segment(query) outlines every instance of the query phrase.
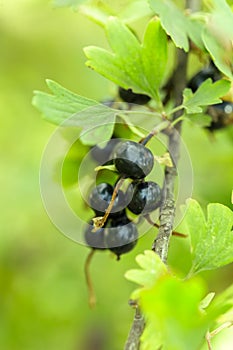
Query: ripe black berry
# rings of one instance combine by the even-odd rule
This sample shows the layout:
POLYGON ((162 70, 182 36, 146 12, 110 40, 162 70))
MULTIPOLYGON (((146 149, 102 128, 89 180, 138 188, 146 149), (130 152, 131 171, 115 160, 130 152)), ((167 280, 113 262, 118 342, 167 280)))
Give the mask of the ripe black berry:
POLYGON ((132 199, 129 204, 128 207, 134 214, 147 214, 153 211, 159 207, 161 203, 161 190, 160 186, 156 183, 151 181, 147 182, 143 182, 130 184, 128 191, 133 191, 133 194, 132 199))
POLYGON ((103 228, 101 228, 95 232, 91 232, 94 228, 93 224, 91 222, 87 227, 84 233, 85 240, 88 245, 89 246, 94 249, 100 249, 98 250, 106 249, 105 238, 105 229, 103 228))
POLYGON ((129 90, 124 89, 121 87, 119 87, 119 95, 122 100, 128 103, 133 103, 141 105, 147 104, 150 100, 151 98, 148 96, 144 94, 133 93, 132 89, 127 89, 129 90))
POLYGON ((151 171, 153 167, 154 163, 154 158, 152 152, 147 148, 143 145, 132 141, 121 142, 115 149, 114 159, 115 165, 120 174, 133 179, 140 179, 146 177, 151 171))
MULTIPOLYGON (((89 203, 90 207, 94 210, 97 216, 103 216, 110 203, 114 189, 113 188, 110 184, 104 183, 102 183, 95 187, 90 194, 89 199, 89 203)), ((124 193, 120 190, 119 190, 115 199, 113 207, 111 211, 110 216, 113 215, 121 215, 123 211, 127 204, 126 198, 124 193)))
POLYGON ((123 220, 113 221, 111 223, 111 227, 107 228, 106 229, 106 244, 107 248, 116 254, 119 260, 120 255, 128 252, 132 250, 136 244, 137 242, 138 236, 138 232, 135 224, 131 222, 126 218, 125 217, 121 219, 123 220))

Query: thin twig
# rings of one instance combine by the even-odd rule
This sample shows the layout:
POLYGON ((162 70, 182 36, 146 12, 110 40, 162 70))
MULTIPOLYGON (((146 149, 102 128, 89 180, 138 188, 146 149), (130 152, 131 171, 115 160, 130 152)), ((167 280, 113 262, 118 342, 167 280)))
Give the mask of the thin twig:
POLYGON ((140 338, 145 326, 145 321, 143 316, 138 307, 137 305, 133 323, 129 333, 127 341, 125 345, 125 350, 138 350, 140 346, 140 338))
POLYGON ((208 332, 207 331, 206 337, 205 337, 207 342, 208 350, 212 350, 211 339, 210 333, 208 332))
POLYGON ((227 322, 226 322, 221 325, 216 329, 210 332, 208 331, 205 338, 206 338, 207 343, 208 347, 209 350, 212 350, 211 339, 223 330, 232 326, 233 324, 233 322, 229 321, 227 322))
POLYGON ((139 141, 142 145, 146 145, 152 138, 158 134, 163 130, 164 130, 170 126, 170 122, 169 121, 165 121, 159 124, 144 138, 139 141))

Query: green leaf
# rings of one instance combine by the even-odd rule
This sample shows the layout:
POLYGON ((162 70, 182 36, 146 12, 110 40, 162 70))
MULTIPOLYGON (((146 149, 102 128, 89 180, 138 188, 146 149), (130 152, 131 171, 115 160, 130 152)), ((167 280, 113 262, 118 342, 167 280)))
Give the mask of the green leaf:
POLYGON ((66 89, 57 83, 51 80, 46 80, 47 85, 53 94, 53 95, 39 91, 35 91, 32 103, 35 107, 43 113, 45 119, 55 124, 60 124, 77 112, 84 110, 89 107, 94 106, 99 104, 97 101, 91 100, 81 96, 77 95, 66 89))
POLYGON ((126 124, 128 128, 129 128, 132 133, 140 137, 140 138, 144 138, 146 135, 140 131, 138 127, 137 127, 133 124, 128 116, 122 113, 118 114, 118 117, 122 119, 124 123, 125 124, 126 124))
POLYGON ((89 46, 84 49, 85 55, 87 56, 88 60, 86 63, 87 66, 93 69, 108 79, 121 86, 127 89, 130 85, 135 86, 135 85, 125 72, 121 69, 120 65, 117 61, 116 56, 109 52, 103 49, 93 46, 89 46))
POLYGON ((153 288, 141 291, 140 305, 146 318, 146 328, 142 338, 144 341, 147 340, 148 350, 154 350, 153 344, 158 334, 163 350, 198 350, 203 342, 206 333, 213 320, 201 311, 199 306, 205 292, 205 288, 202 281, 198 279, 194 279, 187 281, 181 281, 171 276, 167 276, 159 280, 153 288), (154 333, 149 333, 149 339, 144 336, 147 329, 147 323, 152 331, 154 328, 154 333))
POLYGON ((195 93, 192 92, 191 89, 185 89, 183 93, 183 106, 186 110, 186 112, 191 114, 198 113, 202 113, 202 107, 222 102, 223 101, 219 98, 224 96, 229 90, 231 85, 230 81, 223 79, 213 83, 210 78, 203 82, 195 93))
POLYGON ((202 127, 206 127, 210 125, 212 120, 211 116, 207 114, 199 113, 195 113, 193 114, 186 114, 185 113, 184 118, 197 125, 198 126, 202 127))
POLYGON ((80 139, 84 144, 93 145, 97 144, 103 140, 103 135, 106 141, 111 138, 113 131, 116 115, 118 111, 110 108, 95 101, 75 94, 64 88, 60 85, 50 80, 47 80, 47 84, 53 94, 53 95, 38 91, 35 92, 32 103, 35 107, 43 113, 45 119, 55 124, 62 124, 62 126, 71 126, 80 127, 84 130, 82 130, 80 139))
POLYGON ((104 137, 104 140, 109 140, 113 133, 115 122, 116 116, 118 112, 117 110, 114 110, 106 106, 100 104, 95 106, 94 106, 76 114, 75 114, 64 123, 64 126, 77 126, 83 129, 80 135, 80 138, 83 144, 90 145, 95 145, 102 142, 104 137))
POLYGON ((184 14, 174 3, 174 1, 168 0, 148 0, 153 10, 159 15, 161 19, 161 23, 163 27, 167 33, 173 40, 177 47, 182 48, 187 52, 189 48, 188 35, 188 27, 189 25, 187 17, 184 14))
POLYGON ((156 282, 159 278, 167 273, 167 268, 161 260, 158 255, 153 252, 153 251, 148 250, 143 253, 145 254, 140 254, 136 257, 136 261, 141 268, 142 269, 134 269, 127 271, 125 275, 126 279, 127 279, 138 284, 143 287, 148 288, 152 287, 156 282))
POLYGON ((141 80, 144 79, 142 69, 139 68, 141 64, 141 48, 140 43, 136 37, 129 28, 122 23, 119 19, 115 17, 111 17, 108 21, 106 25, 106 32, 109 43, 113 51, 118 59, 118 63, 122 66, 122 69, 126 68, 126 72, 132 80, 134 80, 137 85, 141 86, 141 80))
POLYGON ((233 47, 232 43, 233 39, 233 14, 231 9, 225 0, 211 0, 211 10, 205 30, 203 32, 202 38, 206 48, 212 57, 216 66, 221 71, 228 77, 231 79, 233 78, 232 70, 233 54, 233 47))
POLYGON ((144 36, 142 48, 142 61, 143 63, 145 76, 146 76, 150 87, 155 86, 157 90, 158 90, 162 82, 165 72, 167 64, 167 42, 166 35, 164 31, 161 26, 160 21, 153 19, 149 23, 146 29, 144 36))
POLYGON ((108 40, 113 52, 112 53, 100 48, 91 46, 83 49, 88 59, 87 65, 105 77, 126 89, 131 88, 134 92, 146 94, 159 101, 158 90, 160 84, 165 73, 167 58, 167 39, 160 26, 160 23, 153 20, 149 23, 145 33, 143 45, 141 45, 138 40, 128 27, 116 18, 110 17, 106 25, 106 31, 108 40))
POLYGON ((205 27, 205 23, 203 20, 203 18, 194 13, 189 17, 188 26, 188 33, 190 38, 195 44, 198 47, 203 51, 205 51, 205 47, 203 41, 202 34, 205 27))
POLYGON ((185 218, 185 222, 187 226, 187 230, 191 236, 192 256, 192 260, 193 262, 190 275, 201 271, 214 269, 230 263, 233 261, 233 233, 232 229, 233 221, 233 212, 227 207, 218 203, 209 204, 207 208, 207 220, 206 220, 203 212, 198 202, 192 199, 189 202, 189 206, 185 218))

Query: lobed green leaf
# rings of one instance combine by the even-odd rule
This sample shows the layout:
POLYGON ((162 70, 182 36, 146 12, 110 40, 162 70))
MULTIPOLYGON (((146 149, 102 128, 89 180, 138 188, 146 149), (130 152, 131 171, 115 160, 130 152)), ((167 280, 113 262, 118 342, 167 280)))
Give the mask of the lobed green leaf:
POLYGON ((209 204, 207 208, 207 220, 206 220, 203 212, 198 202, 192 199, 189 202, 189 206, 185 218, 186 225, 191 238, 192 254, 192 259, 193 261, 190 275, 204 270, 208 270, 217 268, 233 262, 233 233, 232 229, 233 223, 233 212, 227 207, 218 203, 209 204))
POLYGON ((201 113, 195 113, 193 114, 186 114, 185 113, 184 118, 188 120, 194 124, 201 127, 206 127, 210 125, 212 120, 211 116, 207 114, 201 113))
POLYGON ((93 145, 97 144, 103 140, 103 136, 105 140, 110 139, 113 131, 116 115, 118 111, 110 108, 95 101, 76 94, 66 89, 54 81, 47 80, 47 84, 53 95, 38 91, 35 91, 32 103, 36 108, 42 112, 46 120, 58 125, 79 127, 83 130, 80 135, 80 139, 84 144, 93 145))
POLYGON ((113 52, 112 53, 97 47, 86 47, 84 51, 88 59, 86 64, 91 68, 95 70, 100 74, 124 88, 127 89, 131 88, 136 93, 143 93, 148 95, 160 102, 158 89, 164 76, 167 62, 167 40, 159 21, 154 19, 150 21, 146 29, 142 46, 129 28, 118 19, 114 17, 110 17, 106 25, 106 31, 108 40, 113 52))
POLYGON ((166 68, 167 64, 167 43, 166 34, 162 28, 159 20, 152 19, 149 23, 146 29, 144 36, 142 47, 142 64, 143 62, 144 73, 147 78, 150 87, 155 86, 157 90, 158 90, 162 82, 166 68))
POLYGON ((46 80, 47 85, 53 94, 53 95, 39 91, 35 91, 32 103, 35 107, 43 113, 45 119, 55 124, 60 124, 76 113, 86 109, 86 108, 100 104, 98 102, 75 94, 72 92, 66 89, 57 83, 51 80, 46 80))
POLYGON ((136 261, 141 268, 142 269, 134 269, 127 271, 125 275, 126 279, 127 279, 138 284, 143 287, 147 288, 151 288, 159 278, 167 273, 167 269, 166 267, 157 254, 156 254, 152 251, 149 250, 144 252, 144 254, 140 254, 136 257, 136 261))
POLYGON ((118 111, 112 109, 106 106, 100 104, 95 106, 94 106, 83 111, 75 114, 64 123, 65 126, 74 126, 81 127, 82 131, 80 135, 80 138, 83 144, 91 145, 95 145, 100 143, 104 140, 109 140, 112 136, 115 124, 116 114, 117 116, 118 111))
POLYGON ((188 114, 201 113, 202 111, 202 107, 214 104, 221 103, 222 101, 220 98, 224 96, 229 90, 231 85, 230 81, 223 79, 216 82, 212 83, 211 79, 209 78, 202 83, 195 93, 192 92, 191 89, 185 89, 183 93, 183 106, 188 114))

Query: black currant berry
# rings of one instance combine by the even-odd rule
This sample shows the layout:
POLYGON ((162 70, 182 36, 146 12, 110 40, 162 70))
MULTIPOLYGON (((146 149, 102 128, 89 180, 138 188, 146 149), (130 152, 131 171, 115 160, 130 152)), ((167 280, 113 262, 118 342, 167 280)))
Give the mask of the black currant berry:
POLYGON ((153 211, 159 207, 161 203, 161 196, 162 198, 161 190, 160 186, 156 183, 151 181, 146 182, 134 183, 130 185, 128 190, 129 192, 133 192, 132 199, 127 207, 131 210, 130 211, 137 215, 143 213, 143 214, 147 214, 153 211))
POLYGON ((212 120, 210 125, 206 127, 211 132, 216 130, 221 129, 233 123, 233 103, 231 102, 224 101, 221 103, 209 106, 207 113, 211 116, 212 120))
POLYGON ((142 105, 147 104, 150 100, 151 98, 148 96, 144 94, 141 94, 135 93, 130 89, 127 90, 121 87, 119 87, 119 95, 122 100, 128 103, 132 103, 142 105))
POLYGON ((208 67, 204 68, 195 75, 194 75, 190 81, 189 80, 188 86, 194 93, 199 87, 206 79, 211 78, 214 82, 222 78, 219 72, 216 67, 212 64, 211 63, 208 67))
POLYGON ((105 238, 105 229, 103 228, 101 228, 95 232, 93 232, 91 231, 95 228, 94 227, 92 223, 89 223, 84 233, 85 241, 87 244, 89 246, 94 249, 100 249, 98 250, 106 249, 105 238))
POLYGON ((106 247, 117 255, 118 259, 120 258, 120 255, 124 254, 132 250, 136 244, 137 242, 138 236, 138 232, 135 224, 131 222, 125 217, 123 217, 122 220, 114 221, 111 222, 111 227, 107 228, 106 229, 106 247))
POLYGON ((146 177, 151 171, 153 167, 154 163, 154 157, 151 151, 143 145, 132 141, 125 141, 116 146, 114 157, 114 162, 116 167, 120 174, 133 179, 140 179, 146 177))
MULTIPOLYGON (((89 199, 89 203, 90 207, 94 210, 97 216, 103 216, 110 203, 114 189, 110 184, 104 183, 102 183, 95 187, 90 194, 89 199)), ((120 190, 119 190, 115 199, 113 207, 111 211, 110 216, 118 215, 122 215, 122 212, 124 212, 124 208, 127 206, 127 202, 125 194, 120 190)))

